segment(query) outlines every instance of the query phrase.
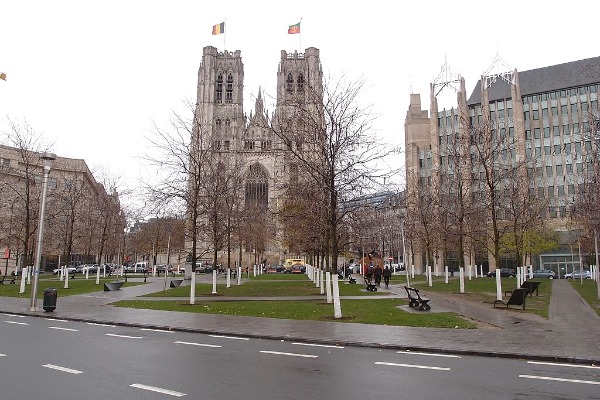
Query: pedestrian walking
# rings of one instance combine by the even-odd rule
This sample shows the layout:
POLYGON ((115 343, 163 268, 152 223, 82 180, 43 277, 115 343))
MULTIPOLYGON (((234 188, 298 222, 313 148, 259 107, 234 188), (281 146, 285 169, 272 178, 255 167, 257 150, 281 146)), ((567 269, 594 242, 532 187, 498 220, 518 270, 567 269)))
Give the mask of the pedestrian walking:
POLYGON ((386 265, 383 271, 383 275, 385 286, 385 288, 388 288, 391 275, 391 270, 389 267, 389 265, 386 265))
POLYGON ((378 286, 380 286, 382 275, 383 271, 380 265, 378 264, 375 269, 374 274, 375 280, 375 284, 378 286))

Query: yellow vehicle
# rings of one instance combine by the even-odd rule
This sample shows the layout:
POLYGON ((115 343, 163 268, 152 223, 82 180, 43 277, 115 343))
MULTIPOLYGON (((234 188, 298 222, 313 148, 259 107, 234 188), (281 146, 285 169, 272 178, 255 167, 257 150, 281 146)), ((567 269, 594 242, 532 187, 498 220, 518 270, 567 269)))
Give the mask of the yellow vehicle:
POLYGON ((304 266, 304 260, 299 258, 293 258, 289 259, 286 259, 284 265, 284 272, 287 273, 292 273, 294 269, 294 265, 300 267, 295 269, 297 270, 301 270, 304 266))

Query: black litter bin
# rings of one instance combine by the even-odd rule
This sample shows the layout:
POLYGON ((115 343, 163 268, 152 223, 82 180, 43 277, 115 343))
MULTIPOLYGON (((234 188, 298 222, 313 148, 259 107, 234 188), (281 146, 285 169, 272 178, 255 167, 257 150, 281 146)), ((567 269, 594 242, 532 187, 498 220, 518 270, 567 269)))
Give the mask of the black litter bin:
POLYGON ((44 290, 43 295, 43 309, 46 311, 53 311, 56 309, 57 297, 57 289, 53 288, 48 288, 44 290))

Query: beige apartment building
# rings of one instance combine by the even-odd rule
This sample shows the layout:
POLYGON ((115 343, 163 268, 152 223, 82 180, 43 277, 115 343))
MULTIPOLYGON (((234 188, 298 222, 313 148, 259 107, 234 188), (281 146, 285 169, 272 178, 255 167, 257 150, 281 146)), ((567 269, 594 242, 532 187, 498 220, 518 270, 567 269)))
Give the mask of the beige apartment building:
POLYGON ((485 270, 514 265, 514 257, 506 254, 501 255, 501 265, 497 265, 493 256, 493 244, 488 234, 494 221, 503 235, 509 235, 508 226, 518 218, 519 207, 526 205, 529 221, 519 228, 523 232, 535 229, 552 230, 558 233, 559 248, 540 254, 521 254, 526 265, 569 272, 579 261, 573 225, 569 218, 580 186, 597 163, 599 122, 598 93, 600 89, 600 57, 576 61, 524 71, 496 64, 499 72, 485 72, 468 96, 464 78, 456 75, 432 82, 428 109, 422 106, 420 94, 411 94, 405 124, 408 215, 413 221, 406 227, 413 265, 422 272, 426 263, 440 269, 463 258, 463 265, 483 265, 485 270), (450 109, 438 110, 438 95, 447 89, 456 95, 456 104, 450 109), (464 224, 461 231, 472 233, 459 240, 457 224, 464 224), (418 215, 427 215, 432 224, 428 228, 418 215), (495 204, 487 207, 476 208, 484 203, 495 204), (521 206, 512 201, 516 198, 521 200, 521 206))
MULTIPOLYGON (((97 182, 84 160, 61 157, 57 157, 52 163, 48 181, 48 190, 41 269, 50 270, 59 265, 92 262, 117 262, 119 258, 119 247, 123 242, 123 233, 126 226, 124 216, 121 210, 118 193, 108 193, 102 184, 97 182)), ((0 145, 0 248, 4 256, 0 263, 2 273, 11 273, 17 267, 32 264, 36 245, 43 171, 42 153, 0 145)))

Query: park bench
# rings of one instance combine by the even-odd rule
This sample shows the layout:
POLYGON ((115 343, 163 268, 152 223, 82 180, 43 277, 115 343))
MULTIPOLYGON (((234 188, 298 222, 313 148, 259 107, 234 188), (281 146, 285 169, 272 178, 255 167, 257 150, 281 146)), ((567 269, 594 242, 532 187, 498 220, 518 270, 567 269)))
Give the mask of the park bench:
POLYGON ((519 288, 512 291, 510 297, 507 301, 501 300, 494 300, 494 309, 496 306, 496 304, 506 305, 507 309, 509 305, 522 306, 522 309, 525 310, 525 306, 526 298, 529 293, 529 289, 523 288, 519 288))
POLYGON ((170 281, 170 287, 173 288, 180 286, 183 281, 183 279, 174 279, 170 281))
POLYGON ((349 284, 356 284, 356 279, 351 276, 353 275, 349 275, 348 277, 349 281, 349 284))
POLYGON ((122 281, 120 282, 110 282, 104 283, 104 291, 107 291, 120 290, 121 286, 125 283, 122 281))
POLYGON ((15 284, 16 276, 9 277, 6 275, 2 275, 0 279, 0 286, 1 284, 2 286, 7 279, 7 276, 9 280, 10 278, 10 284, 15 284))
POLYGON ((418 307, 422 311, 427 311, 431 309, 431 306, 427 303, 429 303, 430 299, 421 296, 418 289, 412 287, 404 286, 408 296, 409 302, 409 307, 418 307))
POLYGON ((376 286, 373 282, 371 277, 367 275, 368 276, 363 276, 366 287, 366 290, 369 291, 377 291, 377 287, 376 286))
POLYGON ((538 295, 538 289, 541 282, 537 281, 526 281, 521 284, 521 287, 527 289, 529 292, 531 298, 534 291, 537 297, 538 295))

